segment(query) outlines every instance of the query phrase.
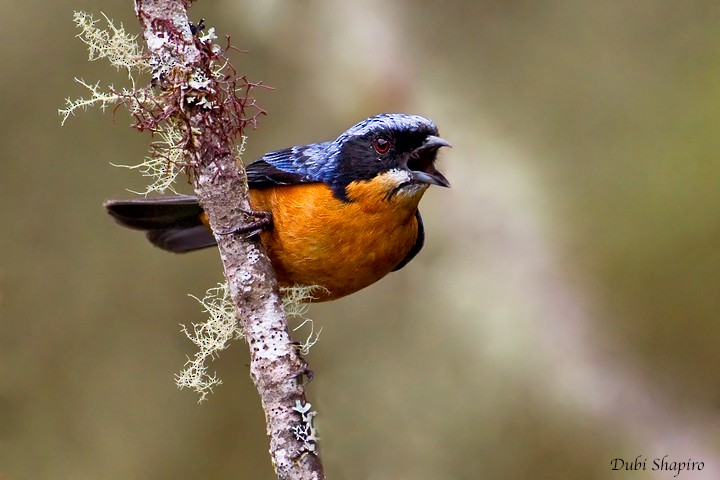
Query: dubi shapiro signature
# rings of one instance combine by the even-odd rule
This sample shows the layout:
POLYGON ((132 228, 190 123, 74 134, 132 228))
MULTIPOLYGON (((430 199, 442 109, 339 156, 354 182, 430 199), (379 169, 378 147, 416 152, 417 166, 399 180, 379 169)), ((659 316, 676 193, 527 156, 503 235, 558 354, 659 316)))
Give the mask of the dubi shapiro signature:
POLYGON ((685 461, 678 461, 669 458, 669 454, 662 457, 654 458, 650 460, 643 455, 639 455, 634 459, 613 458, 610 462, 611 470, 642 471, 648 470, 655 471, 670 471, 675 472, 674 477, 678 477, 682 471, 702 471, 705 465, 703 461, 695 461, 690 458, 685 461))

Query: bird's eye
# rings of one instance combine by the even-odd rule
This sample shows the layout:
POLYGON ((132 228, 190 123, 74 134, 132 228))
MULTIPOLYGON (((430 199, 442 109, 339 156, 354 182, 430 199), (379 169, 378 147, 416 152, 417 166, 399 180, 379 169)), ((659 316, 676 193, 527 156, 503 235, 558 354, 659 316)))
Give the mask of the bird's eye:
POLYGON ((374 145, 375 150, 380 154, 385 154, 389 151, 391 144, 387 139, 381 137, 375 140, 374 145))

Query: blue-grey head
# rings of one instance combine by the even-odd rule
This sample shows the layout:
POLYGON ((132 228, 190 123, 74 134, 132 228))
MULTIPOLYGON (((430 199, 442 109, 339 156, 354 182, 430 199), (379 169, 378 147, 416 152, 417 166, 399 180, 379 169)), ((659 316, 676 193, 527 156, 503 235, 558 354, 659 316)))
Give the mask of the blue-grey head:
POLYGON ((352 182, 369 181, 381 175, 388 190, 388 197, 423 191, 430 185, 449 187, 449 182, 435 167, 437 152, 442 147, 450 147, 449 143, 440 137, 436 125, 430 120, 420 115, 394 114, 381 114, 364 120, 350 128, 331 143, 334 154, 332 188, 339 196, 344 197, 345 188, 352 182))

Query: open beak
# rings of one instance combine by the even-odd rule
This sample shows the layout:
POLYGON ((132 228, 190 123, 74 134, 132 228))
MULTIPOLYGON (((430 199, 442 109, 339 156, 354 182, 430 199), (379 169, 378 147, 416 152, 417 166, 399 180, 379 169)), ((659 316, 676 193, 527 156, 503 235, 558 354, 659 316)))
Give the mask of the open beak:
POLYGON ((445 140, 439 137, 431 135, 428 135, 423 143, 417 150, 437 149, 441 147, 448 147, 452 148, 451 144, 445 140))
POLYGON ((422 145, 413 151, 408 162, 408 167, 411 171, 412 178, 416 181, 446 187, 450 187, 450 183, 434 166, 437 150, 442 147, 453 147, 445 140, 436 136, 428 135, 422 145))

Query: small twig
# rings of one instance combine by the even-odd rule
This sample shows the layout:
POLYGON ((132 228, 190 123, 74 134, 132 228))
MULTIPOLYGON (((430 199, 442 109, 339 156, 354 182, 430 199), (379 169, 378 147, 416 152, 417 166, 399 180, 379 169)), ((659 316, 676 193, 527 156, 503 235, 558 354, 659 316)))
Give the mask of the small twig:
MULTIPOLYGON (((144 37, 156 66, 153 77, 155 84, 172 105, 166 105, 166 111, 186 124, 185 160, 192 170, 196 193, 212 224, 217 231, 226 231, 244 223, 243 211, 251 210, 244 173, 233 157, 233 136, 247 124, 253 125, 257 119, 245 110, 255 104, 246 97, 238 99, 235 95, 238 88, 233 81, 218 81, 210 75, 209 54, 202 49, 206 46, 191 31, 186 9, 187 3, 179 0, 135 0, 137 16, 142 25, 144 37), (203 94, 191 97, 187 94, 194 88, 203 94), (194 87, 188 82, 190 78, 203 87, 194 87), (186 82, 179 88, 178 78, 186 82)), ((324 479, 323 468, 316 450, 317 443, 312 422, 314 414, 306 400, 301 375, 306 366, 290 336, 274 273, 261 243, 256 239, 247 240, 235 235, 215 235, 235 307, 251 352, 250 373, 260 395, 266 418, 272 460, 279 479, 324 479)))

